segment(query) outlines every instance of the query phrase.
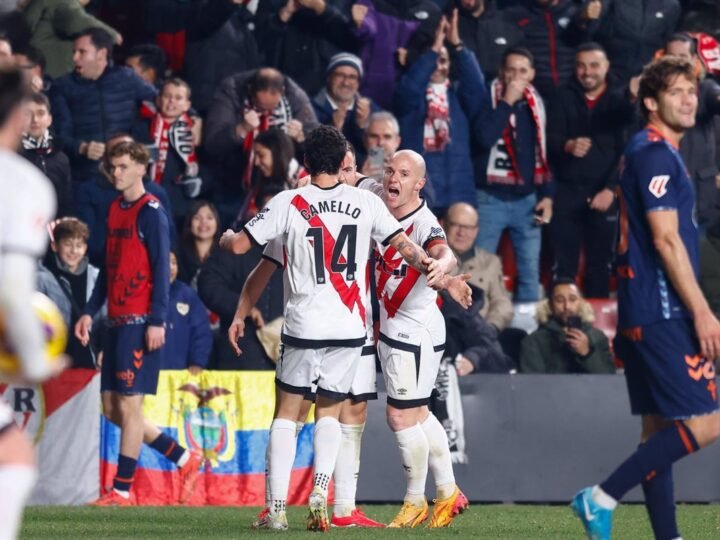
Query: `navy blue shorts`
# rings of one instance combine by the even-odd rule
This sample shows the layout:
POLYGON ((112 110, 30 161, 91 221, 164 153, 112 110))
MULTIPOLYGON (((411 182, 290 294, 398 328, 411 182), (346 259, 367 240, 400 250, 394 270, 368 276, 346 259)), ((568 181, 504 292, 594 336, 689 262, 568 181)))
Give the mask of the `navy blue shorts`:
POLYGON ((162 348, 152 352, 147 351, 145 345, 145 335, 147 326, 142 324, 112 327, 108 328, 103 354, 101 377, 101 391, 112 391, 122 394, 156 394, 158 378, 162 357, 162 348))
POLYGON ((621 331, 617 335, 614 341, 614 353, 624 364, 632 415, 659 415, 667 419, 685 419, 718 411, 716 374, 714 363, 701 356, 699 344, 692 321, 688 319, 674 319, 621 331))

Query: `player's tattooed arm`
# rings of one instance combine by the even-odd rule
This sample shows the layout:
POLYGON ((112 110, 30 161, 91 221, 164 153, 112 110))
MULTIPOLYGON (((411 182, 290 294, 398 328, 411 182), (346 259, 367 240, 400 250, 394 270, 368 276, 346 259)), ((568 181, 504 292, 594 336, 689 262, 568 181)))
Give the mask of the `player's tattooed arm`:
POLYGON ((424 250, 410 239, 404 232, 400 232, 390 240, 390 244, 396 251, 402 255, 404 259, 410 266, 427 275, 427 265, 423 263, 428 257, 424 250))
POLYGON ((434 287, 437 281, 443 277, 444 273, 439 262, 429 256, 419 245, 414 242, 402 231, 390 240, 390 245, 396 249, 403 257, 407 264, 422 273, 426 275, 428 285, 434 287))

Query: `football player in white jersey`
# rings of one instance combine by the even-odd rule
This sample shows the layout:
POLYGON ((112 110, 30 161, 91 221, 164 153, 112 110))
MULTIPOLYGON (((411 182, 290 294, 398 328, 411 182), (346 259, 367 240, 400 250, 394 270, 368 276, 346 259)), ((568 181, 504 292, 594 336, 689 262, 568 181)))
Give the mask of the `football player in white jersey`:
MULTIPOLYGON (((384 525, 368 517, 355 505, 355 499, 360 463, 361 440, 367 416, 367 400, 377 398, 376 388, 375 351, 370 293, 369 287, 366 312, 367 338, 351 387, 348 399, 343 404, 339 418, 342 432, 341 445, 333 475, 335 483, 335 502, 331 525, 335 527, 383 527, 384 525)), ((228 331, 229 341, 237 354, 241 353, 237 343, 244 334, 244 322, 277 267, 284 268, 286 260, 281 241, 273 240, 265 248, 263 257, 244 284, 234 319, 228 331)), ((342 183, 357 185, 380 196, 384 193, 382 182, 357 174, 354 150, 348 142, 348 150, 341 164, 339 178, 342 183)), ((446 280, 443 284, 460 303, 467 306, 469 302, 468 290, 464 283, 471 276, 464 275, 446 280)), ((264 528, 270 524, 269 510, 271 489, 266 480, 266 508, 261 512, 253 526, 257 528, 264 528)), ((307 414, 307 409, 303 408, 295 422, 301 426, 307 414)), ((266 461, 272 452, 272 446, 268 443, 266 461)), ((315 398, 306 394, 306 400, 315 398)))
MULTIPOLYGON (((33 310, 31 298, 35 290, 37 259, 42 256, 46 248, 48 237, 46 226, 53 218, 56 206, 55 195, 49 180, 32 165, 16 154, 24 127, 27 113, 24 102, 27 95, 22 73, 18 68, 0 67, 0 182, 0 299, 0 312, 2 316, 4 345, 11 346, 19 357, 21 366, 20 380, 30 384, 40 382, 58 373, 64 366, 63 362, 50 363, 47 358, 43 329, 33 310)), ((19 528, 23 507, 32 489, 36 477, 33 444, 24 436, 14 421, 13 412, 8 405, 0 400, 0 539, 14 539, 19 528)))
MULTIPOLYGON (((377 244, 376 257, 376 284, 380 307, 380 333, 377 347, 387 391, 387 421, 397 440, 408 484, 403 507, 388 527, 415 528, 427 519, 430 511, 424 494, 428 467, 433 471, 437 492, 430 528, 448 527, 456 515, 468 508, 468 501, 455 482, 447 436, 443 427, 428 407, 445 345, 445 322, 437 304, 437 293, 426 277, 404 263, 392 247, 377 244)), ((394 155, 386 169, 383 181, 385 202, 393 215, 399 220, 408 236, 426 250, 431 257, 442 259, 452 252, 447 244, 444 231, 419 194, 425 183, 425 162, 419 154, 410 150, 401 150, 394 155)))
POLYGON ((436 284, 442 281, 452 265, 429 258, 419 246, 409 240, 378 198, 370 194, 338 183, 338 174, 346 147, 345 139, 335 128, 321 125, 310 134, 305 144, 305 164, 311 175, 311 184, 299 189, 280 193, 238 233, 227 231, 221 239, 220 246, 237 254, 248 252, 252 242, 262 245, 275 238, 281 238, 287 254, 286 279, 289 288, 282 337, 283 348, 276 379, 279 396, 276 418, 271 427, 270 485, 273 499, 269 514, 271 528, 287 528, 285 509, 290 472, 294 459, 296 419, 303 400, 313 381, 317 381, 316 419, 314 438, 314 485, 310 498, 310 512, 306 526, 311 530, 329 530, 327 511, 327 490, 341 441, 341 428, 338 420, 343 401, 347 397, 365 338, 365 315, 364 298, 367 258, 371 240, 393 246, 412 267, 426 275, 429 283, 436 284))

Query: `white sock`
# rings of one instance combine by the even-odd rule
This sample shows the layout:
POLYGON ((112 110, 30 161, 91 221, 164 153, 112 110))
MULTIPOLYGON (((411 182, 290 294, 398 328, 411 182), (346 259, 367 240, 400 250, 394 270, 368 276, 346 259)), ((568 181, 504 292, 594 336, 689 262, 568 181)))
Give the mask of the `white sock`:
POLYGON ((280 512, 285 510, 289 487, 290 478, 296 452, 296 442, 295 437, 296 423, 291 420, 278 418, 272 421, 270 433, 270 452, 268 472, 270 492, 269 498, 270 502, 269 509, 272 515, 276 515, 280 512))
POLYGON ((365 424, 352 425, 346 424, 340 424, 342 437, 339 451, 334 471, 335 492, 334 509, 335 516, 346 517, 350 515, 355 508, 355 499, 360 463, 361 440, 365 424))
POLYGON ((433 474, 436 486, 438 500, 443 500, 448 498, 453 495, 456 486, 448 440, 446 432, 442 425, 431 412, 426 419, 420 425, 428 441, 429 447, 429 467, 433 474))
POLYGON ((0 540, 14 540, 19 531, 24 506, 33 488, 37 477, 35 469, 27 465, 6 464, 0 467, 0 540))
POLYGON ((265 508, 270 508, 271 502, 271 493, 269 477, 269 472, 271 451, 272 445, 271 446, 272 437, 269 437, 268 443, 266 447, 265 460, 265 508))
POLYGON ((302 422, 296 421, 296 430, 295 435, 296 439, 298 438, 305 424, 302 422))
POLYGON ((316 422, 314 433, 314 488, 319 487, 326 495, 328 488, 329 482, 334 470, 341 442, 341 430, 339 421, 335 418, 331 417, 323 417, 316 422))
POLYGON ((190 452, 186 449, 182 455, 178 460, 177 463, 177 467, 179 468, 184 466, 188 461, 190 457, 190 452))
POLYGON ((428 469, 429 444, 421 426, 417 424, 409 428, 395 432, 407 481, 407 488, 404 501, 419 505, 425 501, 425 486, 428 469))
POLYGON ((606 493, 601 489, 599 485, 593 487, 591 495, 593 501, 601 507, 607 510, 613 510, 618 506, 618 501, 606 493))

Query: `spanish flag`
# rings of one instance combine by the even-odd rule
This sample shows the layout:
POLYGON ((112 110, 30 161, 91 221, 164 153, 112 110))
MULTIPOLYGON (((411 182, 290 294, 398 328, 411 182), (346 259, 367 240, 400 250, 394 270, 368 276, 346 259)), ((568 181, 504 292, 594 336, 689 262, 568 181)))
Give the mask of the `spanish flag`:
MULTIPOLYGON (((194 505, 264 505, 265 479, 265 453, 275 402, 274 372, 238 372, 204 371, 197 377, 183 371, 161 371, 156 396, 145 396, 144 416, 186 448, 202 452, 206 458, 206 464, 189 504, 194 505)), ((147 445, 143 445, 133 486, 138 505, 174 505, 178 499, 180 487, 175 465, 147 445)), ((305 426, 298 438, 297 449, 288 496, 288 504, 306 504, 312 484, 312 424, 305 426)), ((101 430, 101 486, 111 486, 116 471, 120 440, 120 430, 102 417, 101 430)))

